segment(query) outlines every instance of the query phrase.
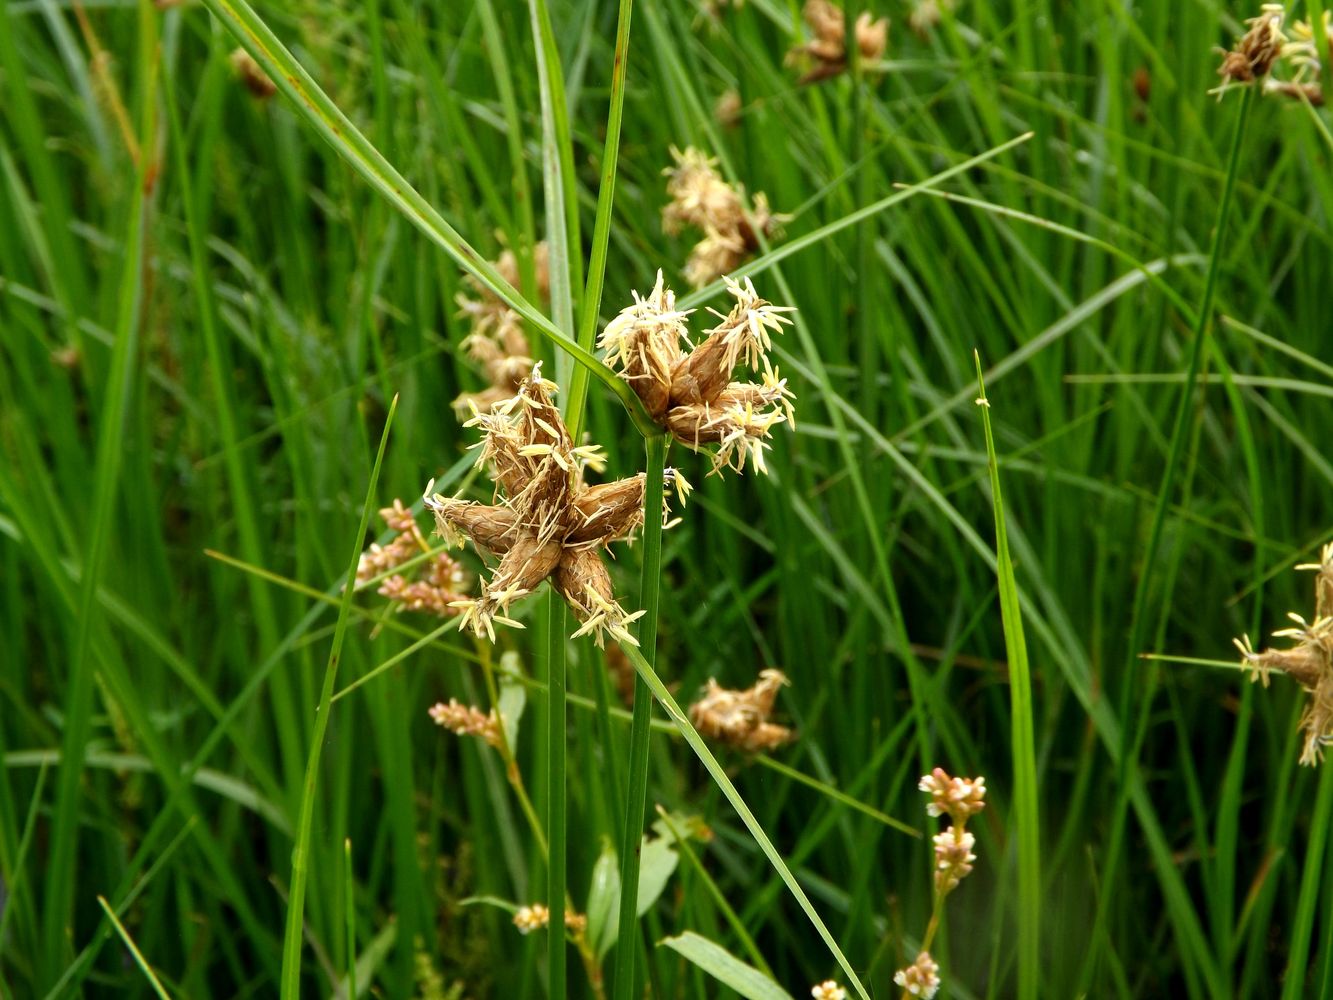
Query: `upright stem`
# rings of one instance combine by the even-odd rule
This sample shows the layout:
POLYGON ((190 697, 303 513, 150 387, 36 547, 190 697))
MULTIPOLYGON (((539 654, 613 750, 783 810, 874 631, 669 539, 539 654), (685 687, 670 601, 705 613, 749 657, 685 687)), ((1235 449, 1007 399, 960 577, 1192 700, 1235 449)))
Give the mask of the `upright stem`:
POLYGON ((548 955, 549 995, 553 1000, 562 1000, 566 995, 566 937, 564 933, 566 884, 566 800, 565 796, 567 740, 566 731, 566 658, 565 653, 566 617, 565 606, 560 596, 553 590, 549 593, 547 646, 548 652, 548 747, 547 842, 549 846, 548 859, 547 902, 549 913, 548 955))
MULTIPOLYGON (((641 674, 636 676, 629 758, 629 781, 620 851, 620 905, 618 919, 618 947, 613 993, 615 1000, 629 1000, 635 993, 635 962, 638 945, 636 930, 641 838, 645 811, 653 697, 641 674)), ((667 438, 660 434, 646 440, 647 462, 646 472, 641 603, 645 613, 640 623, 639 640, 645 660, 654 667, 661 577, 662 512, 667 438)))

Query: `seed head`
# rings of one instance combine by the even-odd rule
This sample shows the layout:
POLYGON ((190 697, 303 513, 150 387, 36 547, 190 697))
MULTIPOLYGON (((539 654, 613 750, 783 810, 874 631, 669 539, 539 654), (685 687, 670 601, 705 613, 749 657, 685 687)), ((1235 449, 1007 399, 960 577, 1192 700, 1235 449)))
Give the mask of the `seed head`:
POLYGON ((499 748, 503 742, 500 718, 495 710, 485 713, 473 706, 464 706, 452 697, 448 703, 437 703, 428 710, 428 714, 436 724, 457 734, 477 737, 493 747, 499 748))
MULTIPOLYGON (((535 930, 546 928, 550 921, 549 909, 542 903, 534 903, 519 908, 512 921, 522 934, 528 934, 535 930)), ((576 936, 585 932, 587 927, 587 916, 566 909, 564 917, 565 927, 576 936)))
POLYGON ((947 814, 960 828, 965 825, 968 818, 980 812, 985 806, 985 777, 980 777, 973 779, 949 776, 943 769, 937 767, 929 774, 921 777, 918 788, 932 797, 927 807, 928 814, 935 817, 947 814))
MULTIPOLYGON (((799 81, 803 86, 839 75, 847 69, 846 36, 846 24, 844 10, 827 0, 808 0, 803 9, 803 17, 813 36, 809 42, 795 47, 788 53, 788 62, 798 61, 805 55, 813 61, 812 67, 806 71, 799 81)), ((858 17, 854 27, 855 40, 861 60, 872 63, 881 60, 886 49, 889 25, 887 18, 874 19, 869 11, 863 11, 858 17)))
POLYGON ((894 976, 894 982, 903 989, 905 994, 914 997, 919 997, 923 1000, 932 1000, 940 989, 939 968, 928 952, 922 951, 917 956, 913 964, 896 972, 894 976))
POLYGON ((833 980, 828 980, 811 988, 811 997, 815 1000, 846 1000, 847 995, 846 990, 833 980))
POLYGON ((629 383, 654 419, 689 448, 716 445, 713 473, 729 467, 741 472, 748 458, 760 472, 765 471, 764 454, 773 426, 794 420, 793 395, 768 358, 772 334, 791 322, 784 314, 793 310, 761 300, 748 277, 740 282, 725 278, 726 289, 736 300, 728 314, 713 313, 720 321, 702 342, 686 351, 688 312, 675 309, 675 298, 659 271, 654 289, 646 298, 634 292, 634 304, 623 310, 604 330, 598 344, 607 350, 605 360, 629 383), (763 367, 759 383, 730 381, 734 369, 743 362, 752 369, 763 367))
POLYGON ((756 685, 744 690, 723 689, 712 677, 708 680, 704 696, 689 708, 690 720, 703 736, 748 752, 759 752, 780 746, 793 738, 793 732, 786 727, 768 722, 778 690, 790 682, 781 671, 772 668, 761 671, 756 685))
POLYGON ((1223 78, 1222 90, 1230 83, 1249 83, 1267 76, 1287 40, 1282 30, 1285 13, 1283 3, 1267 3, 1262 5, 1260 14, 1246 21, 1249 29, 1232 51, 1225 53, 1217 73, 1223 78))
MULTIPOLYGON (((438 532, 452 545, 469 538, 484 553, 498 558, 499 563, 477 599, 455 602, 462 611, 460 627, 467 626, 494 641, 494 622, 522 627, 508 615, 511 604, 536 590, 548 578, 583 624, 575 635, 592 633, 600 646, 606 634, 635 644, 628 627, 643 612, 628 613, 615 601, 612 583, 598 552, 613 542, 626 540, 643 522, 644 475, 591 487, 584 480, 585 469, 600 466, 600 452, 593 446, 575 446, 552 398, 557 386, 543 378, 537 364, 514 397, 494 405, 488 413, 478 412, 464 425, 483 429, 477 465, 488 467, 496 485, 495 502, 488 505, 434 494, 428 485, 425 505, 434 512, 438 532)), ((669 478, 679 486, 674 470, 669 478)))
POLYGON ((950 825, 944 832, 933 836, 935 865, 934 882, 936 891, 940 896, 951 892, 973 868, 972 863, 976 861, 974 835, 961 828, 950 825))
POLYGON ((686 226, 702 231, 704 236, 691 252, 685 268, 686 276, 694 286, 700 287, 735 269, 759 247, 758 233, 770 238, 778 235, 780 224, 789 217, 773 214, 764 193, 755 193, 752 206, 747 209, 744 189, 727 183, 716 170, 717 160, 692 147, 681 151, 672 146, 670 152, 676 164, 663 172, 668 177, 667 192, 671 199, 662 212, 664 231, 673 236, 686 226))

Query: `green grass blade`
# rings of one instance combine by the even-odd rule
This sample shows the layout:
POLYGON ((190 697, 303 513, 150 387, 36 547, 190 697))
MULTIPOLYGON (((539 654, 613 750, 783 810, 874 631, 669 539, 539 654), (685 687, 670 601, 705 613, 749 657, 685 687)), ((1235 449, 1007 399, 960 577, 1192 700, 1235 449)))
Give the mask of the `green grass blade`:
POLYGON ((98 895, 97 900, 105 914, 126 947, 130 952, 136 964, 143 973, 154 993, 162 1000, 170 1000, 169 996, 152 968, 107 901, 104 896, 98 895))
POLYGON ((283 1000, 295 1000, 300 995, 301 959, 304 924, 304 906, 319 768, 330 713, 333 690, 355 590, 357 568, 371 514, 375 507, 380 472, 398 401, 396 395, 389 408, 368 486, 342 596, 310 742, 309 757, 303 784, 297 833, 292 855, 292 874, 284 939, 281 992, 283 1000))
POLYGON ((1031 677, 1020 602, 1009 545, 996 452, 979 353, 974 352, 979 391, 978 404, 982 412, 996 532, 996 560, 1009 676, 1012 722, 1012 764, 1014 772, 1014 837, 1017 842, 1018 874, 1018 997, 1033 998, 1039 994, 1039 959, 1042 868, 1031 677))

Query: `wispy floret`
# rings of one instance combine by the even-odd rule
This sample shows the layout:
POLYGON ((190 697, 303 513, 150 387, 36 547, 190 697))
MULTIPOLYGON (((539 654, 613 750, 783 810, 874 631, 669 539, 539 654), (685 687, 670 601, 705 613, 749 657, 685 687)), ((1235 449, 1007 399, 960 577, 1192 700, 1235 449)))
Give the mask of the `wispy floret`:
POLYGON ((1295 625, 1274 632, 1273 637, 1288 640, 1290 645, 1284 649, 1269 648, 1256 653, 1247 635, 1233 641, 1241 654, 1243 664, 1251 670, 1251 678, 1267 686, 1271 671, 1284 673, 1311 694, 1299 724, 1306 736, 1299 763, 1312 766, 1321 761, 1324 747, 1333 742, 1333 543, 1323 546, 1319 562, 1299 565, 1297 569, 1315 571, 1315 618, 1310 622, 1294 612, 1287 615, 1295 625))
POLYGON ((913 964, 896 972, 894 976, 894 982, 903 989, 906 995, 931 1000, 936 996, 940 987, 939 968, 928 952, 922 951, 917 956, 913 964))
POLYGON ((690 707, 689 716, 696 729, 706 737, 748 752, 759 752, 775 748, 789 741, 795 735, 789 728, 769 722, 778 691, 790 682, 781 671, 772 668, 761 671, 757 683, 744 691, 724 689, 713 679, 709 678, 704 696, 690 707))
POLYGON ((653 290, 646 298, 634 292, 635 301, 608 324, 598 342, 606 351, 605 361, 627 380, 654 419, 685 445, 695 449, 716 444, 713 472, 729 468, 742 472, 748 459, 761 472, 765 472, 764 455, 773 427, 794 420, 794 395, 768 359, 772 334, 791 322, 784 314, 793 310, 761 300, 748 277, 740 282, 725 278, 727 290, 736 299, 728 314, 713 313, 719 320, 701 343, 690 348, 686 323, 689 312, 676 309, 674 293, 666 287, 660 270, 653 290), (762 369, 759 383, 731 381, 733 369, 742 362, 751 369, 762 369))
MULTIPOLYGON (((469 415, 473 407, 485 413, 495 404, 512 397, 533 368, 530 345, 524 333, 521 316, 470 275, 464 279, 471 291, 458 294, 457 301, 462 315, 472 320, 472 329, 461 345, 465 352, 480 365, 488 383, 486 389, 460 395, 452 404, 461 417, 469 415)), ((533 256, 538 294, 543 298, 549 297, 549 251, 545 241, 536 244, 533 256)), ((517 257, 507 246, 493 263, 504 279, 516 288, 521 283, 517 257)))
MULTIPOLYGON (((807 57, 814 63, 798 80, 801 85, 817 82, 843 73, 848 68, 845 14, 843 10, 829 0, 807 0, 803 10, 803 17, 813 36, 809 42, 795 47, 788 53, 788 62, 807 57)), ((869 11, 863 11, 856 20, 854 29, 855 41, 861 61, 868 63, 874 63, 882 60, 887 44, 889 24, 887 18, 874 19, 869 11)))
POLYGON ((696 287, 701 287, 732 271, 759 248, 759 233, 768 238, 780 235, 780 224, 789 218, 772 212, 765 194, 755 193, 752 205, 747 206, 744 188, 728 184, 716 170, 717 160, 692 147, 683 151, 670 147, 675 164, 663 172, 668 177, 667 192, 671 199, 662 211, 663 229, 672 236, 688 225, 703 232, 703 237, 692 250, 685 267, 686 278, 696 287))
POLYGON ((477 413, 465 424, 483 429, 477 465, 489 467, 496 489, 495 502, 490 505, 438 495, 427 486, 425 504, 435 515, 437 530, 451 545, 470 540, 483 552, 500 560, 489 580, 483 582, 479 599, 458 602, 464 625, 494 641, 494 622, 523 627, 509 616, 511 604, 533 592, 548 578, 583 625, 574 635, 593 634, 600 646, 606 634, 625 642, 636 643, 627 627, 644 612, 628 613, 615 601, 611 579, 599 553, 613 542, 626 540, 643 522, 644 475, 608 483, 588 486, 583 472, 601 462, 600 452, 592 446, 576 447, 552 398, 557 386, 543 378, 538 364, 514 397, 494 405, 489 413, 477 413))
POLYGON ((1225 53, 1217 74, 1223 78, 1222 86, 1213 92, 1221 94, 1231 83, 1246 84, 1266 77, 1288 40, 1283 32, 1284 5, 1279 3, 1262 4, 1260 15, 1247 20, 1248 30, 1233 50, 1225 53))

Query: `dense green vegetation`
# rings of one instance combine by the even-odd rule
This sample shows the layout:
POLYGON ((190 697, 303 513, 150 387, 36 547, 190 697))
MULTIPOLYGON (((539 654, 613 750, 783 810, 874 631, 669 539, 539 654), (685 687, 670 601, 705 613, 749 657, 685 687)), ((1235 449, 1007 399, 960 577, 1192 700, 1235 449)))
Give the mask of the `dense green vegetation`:
MULTIPOLYGON (((906 0, 848 0, 892 21, 885 53, 803 85, 812 57, 783 58, 811 37, 795 0, 703 7, 695 0, 508 0, 154 4, 129 0, 7 0, 0 26, 0 996, 455 996, 731 996, 705 969, 723 950, 797 997, 831 977, 857 995, 829 940, 872 997, 894 996, 932 915, 930 819, 916 782, 934 767, 987 780, 989 805, 974 821, 976 870, 949 900, 932 947, 948 996, 1317 996, 1333 982, 1333 768, 1299 766, 1306 694, 1287 677, 1248 684, 1231 637, 1262 638, 1313 609, 1311 563, 1333 534, 1332 133, 1318 84, 1294 98, 1236 85, 1216 99, 1217 63, 1257 12, 1216 3, 960 3, 914 33, 906 0), (459 264, 516 249, 526 333, 568 412, 608 454, 607 480, 660 469, 662 440, 625 388, 578 364, 548 334, 589 340, 662 270, 701 330, 731 304, 719 283, 695 296, 683 272, 697 231, 663 232, 671 146, 719 157, 721 174, 790 218, 757 241, 749 274, 762 297, 797 308, 773 355, 796 395, 796 426, 774 429, 768 474, 709 476, 710 460, 672 442, 664 460, 696 486, 675 527, 612 549, 611 578, 644 643, 638 665, 640 737, 649 691, 688 706, 710 678, 740 690, 771 666, 788 675, 773 716, 797 738, 757 756, 701 740, 657 708, 643 772, 605 655, 546 591, 516 604, 495 645, 343 585, 362 548, 394 537, 373 512, 426 487, 490 501, 452 401, 486 381, 460 346, 473 325, 455 299, 479 296, 459 264), (606 958, 515 928, 511 907, 546 902, 553 872, 606 958), (643 918, 619 920, 613 884, 636 780, 646 796, 643 918), (450 698, 488 710, 495 695, 511 717, 504 751, 435 726, 427 708, 450 698), (264 99, 237 77, 234 29, 246 40, 284 89, 264 99), (549 241, 550 297, 539 295, 531 250, 549 241), (564 723, 547 693, 568 684, 564 723)), ((1324 4, 1298 2, 1288 15, 1320 23, 1324 4)))

